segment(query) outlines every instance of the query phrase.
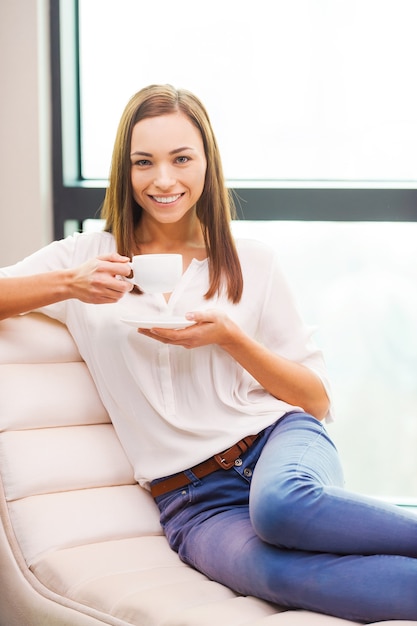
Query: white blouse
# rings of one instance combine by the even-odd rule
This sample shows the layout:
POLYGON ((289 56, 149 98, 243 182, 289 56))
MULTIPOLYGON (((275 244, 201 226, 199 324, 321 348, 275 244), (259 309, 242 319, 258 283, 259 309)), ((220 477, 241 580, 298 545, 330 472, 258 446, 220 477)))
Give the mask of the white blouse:
MULTIPOLYGON (((121 321, 122 317, 152 318, 164 314, 182 316, 187 312, 212 308, 220 308, 246 332, 277 354, 303 364, 316 372, 330 393, 322 353, 311 340, 312 330, 301 321, 292 294, 280 269, 273 248, 257 241, 242 239, 237 244, 244 280, 243 296, 239 304, 232 304, 223 294, 208 301, 203 297, 208 288, 208 261, 193 260, 167 303, 162 294, 126 294, 118 303, 97 305, 83 303, 74 299, 43 307, 42 311, 66 324, 87 364, 123 446, 134 468, 136 480, 145 487, 152 480, 188 468, 229 447, 244 436, 257 433, 290 410, 303 408, 289 405, 266 392, 253 377, 218 346, 212 345, 189 350, 178 346, 167 345, 140 334, 133 328, 121 321)), ((0 270, 0 276, 32 275, 62 268, 75 267, 96 256, 114 252, 116 248, 113 236, 107 232, 78 234, 49 245, 16 264, 0 270)))

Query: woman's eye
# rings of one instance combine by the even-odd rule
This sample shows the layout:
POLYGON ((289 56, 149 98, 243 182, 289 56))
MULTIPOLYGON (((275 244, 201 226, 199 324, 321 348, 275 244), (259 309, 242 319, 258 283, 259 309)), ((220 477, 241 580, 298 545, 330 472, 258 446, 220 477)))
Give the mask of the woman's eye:
POLYGON ((141 167, 150 165, 150 161, 146 159, 141 159, 134 162, 133 165, 140 166, 142 166, 141 167))
POLYGON ((190 160, 189 157, 185 156, 181 156, 177 157, 177 162, 181 163, 186 163, 190 160))

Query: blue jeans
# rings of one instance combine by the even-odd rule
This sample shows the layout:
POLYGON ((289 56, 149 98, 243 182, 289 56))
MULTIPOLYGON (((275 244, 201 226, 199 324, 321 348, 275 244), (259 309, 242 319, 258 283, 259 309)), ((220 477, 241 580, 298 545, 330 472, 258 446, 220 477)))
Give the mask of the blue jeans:
POLYGON ((178 552, 181 559, 204 574, 244 595, 253 595, 286 607, 301 608, 363 622, 394 619, 417 620, 417 516, 398 507, 348 492, 343 487, 343 477, 336 449, 322 424, 306 413, 289 413, 263 432, 258 440, 242 457, 242 464, 230 470, 219 470, 200 480, 187 470, 193 484, 155 498, 161 513, 161 522, 171 547, 178 552))

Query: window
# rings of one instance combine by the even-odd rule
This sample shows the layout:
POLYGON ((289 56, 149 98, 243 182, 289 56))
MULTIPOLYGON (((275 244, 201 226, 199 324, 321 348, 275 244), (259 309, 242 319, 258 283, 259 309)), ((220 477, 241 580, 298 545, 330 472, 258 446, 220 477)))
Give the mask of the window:
POLYGON ((334 389, 338 421, 329 427, 342 454, 348 487, 402 501, 416 498, 417 395, 416 372, 417 348, 416 303, 417 163, 414 154, 417 137, 417 87, 413 77, 417 46, 413 30, 417 15, 415 0, 286 0, 249 2, 245 0, 211 1, 201 17, 201 6, 190 0, 177 5, 167 0, 144 3, 133 0, 51 0, 51 39, 55 237, 60 237, 97 217, 105 189, 116 125, 127 100, 138 88, 152 82, 167 82, 194 90, 207 106, 220 144, 229 185, 236 191, 240 220, 234 224, 235 232, 268 240, 280 249, 284 268, 294 286, 304 317, 320 329, 317 338, 326 353, 334 389), (304 268, 309 265, 308 282, 304 268))
POLYGON ((62 236, 66 219, 78 222, 97 215, 104 193, 116 125, 126 101, 138 88, 150 82, 169 82, 193 89, 207 104, 222 151, 226 175, 240 199, 240 216, 249 219, 372 220, 414 220, 417 214, 417 164, 412 152, 417 138, 417 88, 413 77, 417 46, 412 29, 417 13, 415 0, 298 0, 277 2, 238 0, 210 2, 203 18, 192 0, 185 1, 178 6, 167 0, 141 4, 135 0, 59 0, 51 3, 51 54, 53 83, 55 235, 62 236))
POLYGON ((235 182, 255 180, 294 183, 302 181, 396 182, 417 184, 417 163, 414 155, 417 142, 417 83, 413 79, 417 49, 415 30, 417 7, 414 0, 339 0, 333 3, 326 0, 281 0, 272 4, 269 0, 211 0, 208 11, 196 10, 195 0, 183 0, 180 6, 170 0, 161 0, 146 3, 135 0, 79 0, 81 175, 83 179, 106 179, 117 124, 127 100, 141 87, 154 82, 170 83, 188 88, 201 97, 208 109, 219 141, 227 180, 235 182))

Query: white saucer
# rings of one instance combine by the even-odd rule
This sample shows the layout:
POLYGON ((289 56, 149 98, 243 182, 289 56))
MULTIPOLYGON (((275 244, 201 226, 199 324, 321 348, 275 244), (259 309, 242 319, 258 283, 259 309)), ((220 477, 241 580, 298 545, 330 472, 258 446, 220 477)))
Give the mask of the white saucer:
POLYGON ((149 329, 154 328, 177 329, 185 328, 194 324, 195 322, 180 316, 173 316, 171 317, 161 317, 153 319, 124 318, 121 319, 121 321, 134 327, 138 328, 149 329))

